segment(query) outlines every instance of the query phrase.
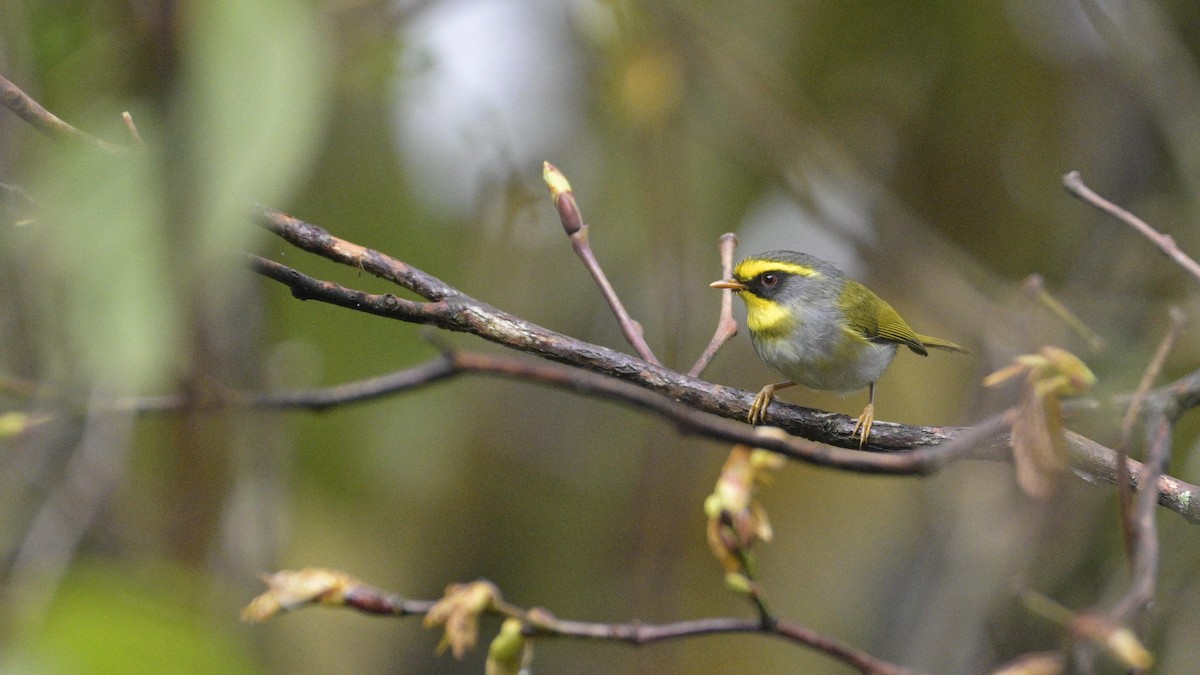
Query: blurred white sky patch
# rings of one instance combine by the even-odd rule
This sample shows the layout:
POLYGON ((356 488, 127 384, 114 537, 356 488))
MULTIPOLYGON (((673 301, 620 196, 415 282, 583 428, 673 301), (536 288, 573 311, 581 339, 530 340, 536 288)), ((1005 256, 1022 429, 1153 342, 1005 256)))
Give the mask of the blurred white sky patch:
POLYGON ((812 206, 804 204, 790 193, 780 188, 770 189, 751 204, 738 230, 740 240, 737 259, 753 254, 780 249, 806 252, 833 263, 852 277, 861 278, 861 263, 856 254, 854 239, 869 237, 870 227, 867 206, 858 200, 861 196, 828 183, 810 185, 808 191, 814 202, 812 206))
POLYGON ((571 37, 570 15, 575 3, 552 0, 453 0, 434 4, 403 27, 401 60, 394 116, 400 159, 416 193, 427 200, 427 206, 448 216, 465 216, 472 212, 481 189, 490 182, 504 181, 509 174, 540 176, 541 162, 569 144, 581 132, 583 87, 579 56, 571 37))

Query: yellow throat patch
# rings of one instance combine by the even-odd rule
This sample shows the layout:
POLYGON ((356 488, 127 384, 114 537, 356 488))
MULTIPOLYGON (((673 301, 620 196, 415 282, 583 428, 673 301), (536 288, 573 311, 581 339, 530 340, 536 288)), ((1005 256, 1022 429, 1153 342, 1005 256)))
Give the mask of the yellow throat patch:
POLYGON ((795 319, 785 306, 776 301, 762 298, 747 291, 741 293, 747 307, 747 323, 749 328, 757 337, 769 337, 785 335, 793 329, 795 319))

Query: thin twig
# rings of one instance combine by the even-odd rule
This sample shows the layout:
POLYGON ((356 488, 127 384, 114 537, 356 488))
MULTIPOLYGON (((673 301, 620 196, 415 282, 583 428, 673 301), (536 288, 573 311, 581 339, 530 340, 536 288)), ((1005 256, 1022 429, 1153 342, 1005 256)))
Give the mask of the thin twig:
POLYGON ((80 130, 67 123, 51 113, 26 94, 8 79, 0 75, 0 103, 43 134, 58 141, 88 144, 113 154, 128 154, 132 152, 130 148, 105 141, 80 130))
POLYGON ((1170 324, 1155 353, 1147 366, 1127 408, 1121 424, 1119 441, 1116 448, 1118 476, 1117 486, 1120 522, 1127 555, 1132 562, 1136 545, 1132 509, 1133 492, 1128 479, 1128 455, 1131 444, 1133 428, 1137 418, 1141 413, 1146 399, 1166 360, 1176 340, 1184 319, 1182 311, 1172 306, 1169 310, 1170 324))
POLYGON ((1169 322, 1167 330, 1146 368, 1138 385, 1131 397, 1120 427, 1120 446, 1128 447, 1132 438, 1133 427, 1156 379, 1159 375, 1176 340, 1185 318, 1183 312, 1177 307, 1173 306, 1168 309, 1169 322))
MULTIPOLYGON (((623 643, 633 645, 646 645, 664 641, 734 633, 752 633, 775 636, 813 649, 870 675, 916 675, 916 671, 883 660, 798 624, 777 621, 766 624, 757 620, 732 617, 716 617, 659 624, 636 621, 621 623, 590 622, 560 619, 542 608, 527 609, 508 602, 497 594, 481 611, 488 614, 520 620, 524 625, 524 633, 530 637, 583 639, 623 643)), ((288 610, 318 604, 343 606, 369 615, 403 617, 426 615, 440 603, 436 600, 414 600, 353 580, 348 588, 336 588, 336 601, 327 600, 318 588, 308 590, 314 595, 305 602, 300 602, 293 598, 288 610)), ((260 616, 250 613, 249 620, 261 621, 277 612, 272 611, 260 616)), ((337 572, 331 572, 328 576, 337 580, 337 572)), ((286 596, 290 593, 289 589, 280 592, 286 596)))
MULTIPOLYGON (((704 351, 687 374, 697 378, 705 369, 722 346, 738 332, 738 325, 732 314, 732 292, 727 290, 721 294, 721 304, 717 328, 712 338, 704 351)), ((720 237, 719 249, 723 279, 731 279, 733 267, 733 253, 737 244, 737 236, 732 233, 726 233, 720 237)))
POLYGON ((138 149, 144 149, 145 145, 142 137, 134 121, 130 112, 126 111, 122 113, 122 118, 130 135, 131 138, 138 149))
POLYGON ((1089 327, 1067 307, 1054 297, 1046 290, 1043 277, 1037 274, 1032 274, 1025 279, 1021 285, 1026 294, 1045 307, 1088 343, 1093 352, 1097 353, 1104 352, 1106 345, 1104 339, 1089 327))
POLYGON ((645 341, 642 326, 628 314, 599 264, 591 248, 588 234, 589 226, 584 222, 572 189, 562 172, 549 162, 543 162, 543 177, 550 190, 564 230, 568 235, 574 250, 599 287, 603 296, 614 313, 625 338, 643 360, 656 365, 660 364, 645 341))
POLYGON ((1068 192, 1092 206, 1114 217, 1130 226, 1148 239, 1163 252, 1196 278, 1200 280, 1200 264, 1180 250, 1172 237, 1159 232, 1130 212, 1098 195, 1083 183, 1078 171, 1071 171, 1064 176, 1063 183, 1068 192))
POLYGON ((756 633, 774 635, 813 648, 855 668, 860 672, 872 675, 915 675, 916 671, 884 661, 832 638, 824 636, 803 626, 781 620, 767 625, 756 619, 715 617, 711 618, 662 624, 653 624, 637 621, 620 624, 607 624, 550 619, 533 626, 533 634, 540 636, 552 635, 566 637, 613 640, 635 645, 644 645, 662 641, 716 634, 739 633, 756 633))
MULTIPOLYGON (((270 392, 227 392, 206 403, 213 405, 230 405, 272 410, 288 410, 297 409, 320 412, 334 408, 377 399, 432 384, 465 372, 449 354, 414 367, 379 376, 328 387, 270 392)), ((161 396, 117 398, 110 405, 117 410, 143 412, 169 412, 198 404, 183 394, 161 396)))

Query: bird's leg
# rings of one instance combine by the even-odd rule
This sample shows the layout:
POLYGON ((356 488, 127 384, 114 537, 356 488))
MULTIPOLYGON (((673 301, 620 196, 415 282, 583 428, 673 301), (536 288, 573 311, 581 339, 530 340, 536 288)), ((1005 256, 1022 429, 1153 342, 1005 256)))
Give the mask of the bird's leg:
POLYGON ((766 410, 773 399, 776 390, 792 386, 796 383, 790 381, 786 381, 764 386, 756 396, 750 408, 748 418, 748 422, 754 425, 762 424, 765 420, 766 410))
POLYGON ((866 407, 858 419, 851 435, 852 438, 861 431, 859 448, 863 448, 867 441, 873 424, 874 416, 874 404, 875 382, 869 383, 869 401, 866 407))

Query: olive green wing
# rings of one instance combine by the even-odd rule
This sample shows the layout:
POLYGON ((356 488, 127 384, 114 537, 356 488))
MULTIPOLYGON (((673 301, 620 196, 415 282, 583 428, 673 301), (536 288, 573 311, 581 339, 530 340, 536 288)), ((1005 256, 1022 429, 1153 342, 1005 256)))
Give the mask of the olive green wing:
POLYGON ((845 313, 849 329, 867 340, 891 342, 904 345, 919 355, 928 355, 928 351, 918 335, 899 315, 894 309, 865 286, 848 279, 839 304, 845 313))

